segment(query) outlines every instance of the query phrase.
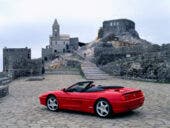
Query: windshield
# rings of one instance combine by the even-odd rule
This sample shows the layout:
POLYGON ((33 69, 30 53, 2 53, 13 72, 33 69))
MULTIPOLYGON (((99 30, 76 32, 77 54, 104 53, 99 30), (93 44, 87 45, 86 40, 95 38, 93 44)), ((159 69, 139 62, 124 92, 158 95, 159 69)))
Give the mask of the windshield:
POLYGON ((76 83, 76 84, 72 86, 67 89, 68 92, 81 92, 85 90, 86 90, 87 87, 90 86, 91 82, 78 82, 80 83, 76 83))

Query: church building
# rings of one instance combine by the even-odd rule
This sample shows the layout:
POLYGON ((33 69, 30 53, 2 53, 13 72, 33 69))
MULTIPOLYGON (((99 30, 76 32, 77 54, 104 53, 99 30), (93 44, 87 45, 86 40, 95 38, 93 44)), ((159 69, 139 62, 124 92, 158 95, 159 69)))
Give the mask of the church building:
POLYGON ((51 60, 55 58, 57 56, 62 53, 70 52, 74 52, 73 51, 78 49, 79 43, 79 39, 77 37, 73 38, 70 38, 70 35, 66 34, 60 34, 60 26, 57 21, 57 20, 56 18, 52 26, 52 34, 49 38, 49 45, 46 46, 46 48, 42 48, 42 59, 45 61, 51 60))

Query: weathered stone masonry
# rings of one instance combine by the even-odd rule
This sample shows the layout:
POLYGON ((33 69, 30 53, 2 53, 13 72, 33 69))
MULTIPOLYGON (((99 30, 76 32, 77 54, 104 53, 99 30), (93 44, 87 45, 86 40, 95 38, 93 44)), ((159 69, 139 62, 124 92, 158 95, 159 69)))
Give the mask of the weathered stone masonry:
POLYGON ((14 78, 16 78, 21 76, 38 75, 42 74, 44 71, 44 65, 42 59, 31 59, 31 49, 27 48, 4 48, 3 51, 3 72, 5 72, 12 76, 14 78))
POLYGON ((98 38, 102 38, 109 35, 109 34, 113 34, 118 37, 120 37, 124 35, 130 35, 136 38, 139 38, 139 36, 135 29, 135 23, 133 21, 126 19, 116 19, 118 20, 113 20, 105 21, 104 20, 103 25, 100 29, 98 34, 98 38))

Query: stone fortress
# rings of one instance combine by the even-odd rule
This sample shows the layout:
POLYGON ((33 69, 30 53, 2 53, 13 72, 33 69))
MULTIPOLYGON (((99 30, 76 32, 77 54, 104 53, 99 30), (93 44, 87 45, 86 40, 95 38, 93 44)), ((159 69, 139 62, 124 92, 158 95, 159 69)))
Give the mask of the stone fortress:
POLYGON ((27 48, 4 48, 3 51, 3 72, 7 73, 9 75, 14 78, 20 77, 22 76, 39 75, 44 73, 44 64, 41 58, 37 59, 31 59, 31 49, 27 48))
POLYGON ((99 29, 98 34, 98 39, 102 39, 102 41, 106 42, 110 40, 111 41, 119 41, 118 44, 119 45, 138 44, 145 44, 146 46, 151 43, 147 41, 140 38, 138 33, 135 28, 135 23, 132 21, 128 19, 117 19, 115 20, 111 20, 105 21, 103 22, 103 26, 99 29))
POLYGON ((17 77, 27 76, 40 75, 44 73, 45 72, 44 67, 44 63, 41 58, 35 59, 31 59, 31 49, 27 48, 6 48, 6 46, 3 50, 3 72, 0 72, 0 98, 6 96, 9 92, 9 87, 8 83, 9 83, 14 79, 19 78, 17 77))
POLYGON ((93 60, 100 68, 106 72, 115 76, 120 76, 124 78, 133 78, 138 79, 153 80, 165 82, 166 81, 170 81, 170 44, 164 44, 162 45, 154 44, 145 40, 141 39, 139 35, 135 29, 135 23, 132 21, 125 19, 117 19, 119 20, 115 20, 105 21, 103 22, 103 26, 99 29, 98 36, 98 40, 95 44, 93 50, 94 48, 94 53, 93 60))
POLYGON ((114 34, 114 36, 120 38, 125 35, 131 35, 132 37, 139 38, 139 36, 135 29, 135 23, 133 21, 126 19, 117 19, 119 20, 114 20, 104 21, 103 23, 103 27, 101 27, 98 34, 98 38, 101 38, 106 37, 111 34, 114 34))
POLYGON ((71 38, 70 37, 68 34, 60 34, 60 26, 57 21, 57 20, 56 18, 52 26, 52 34, 49 39, 49 45, 46 46, 46 48, 42 48, 42 59, 45 61, 53 60, 55 57, 62 53, 71 52, 72 52, 78 49, 79 43, 79 39, 77 37, 71 38))

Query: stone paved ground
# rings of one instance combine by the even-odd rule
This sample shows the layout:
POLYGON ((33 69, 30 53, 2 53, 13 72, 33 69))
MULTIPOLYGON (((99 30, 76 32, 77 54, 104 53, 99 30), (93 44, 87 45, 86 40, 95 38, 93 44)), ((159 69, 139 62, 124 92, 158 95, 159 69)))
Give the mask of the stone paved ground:
POLYGON ((107 85, 111 84, 127 86, 132 87, 136 87, 141 89, 145 92, 146 100, 144 106, 130 113, 122 115, 116 116, 111 117, 113 118, 106 119, 100 118, 90 114, 86 114, 74 112, 61 111, 59 112, 52 112, 48 111, 45 107, 40 105, 38 99, 39 94, 45 91, 63 88, 68 86, 73 83, 82 80, 84 80, 81 76, 77 75, 47 75, 45 80, 41 81, 24 81, 27 80, 23 78, 13 81, 15 82, 10 83, 10 94, 6 97, 0 100, 0 128, 41 128, 39 127, 46 128, 134 128, 138 127, 143 128, 170 128, 170 84, 163 84, 125 80, 114 78, 110 80, 105 80, 95 81, 99 84, 104 83, 107 85))

